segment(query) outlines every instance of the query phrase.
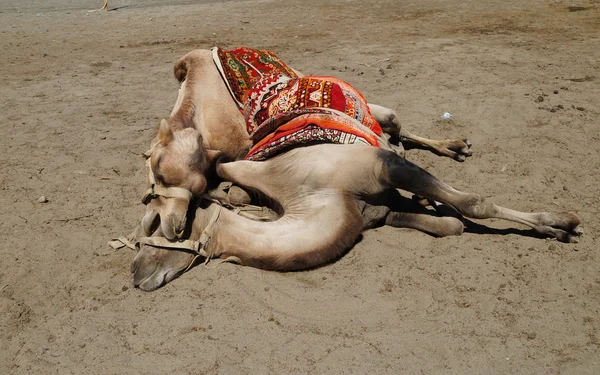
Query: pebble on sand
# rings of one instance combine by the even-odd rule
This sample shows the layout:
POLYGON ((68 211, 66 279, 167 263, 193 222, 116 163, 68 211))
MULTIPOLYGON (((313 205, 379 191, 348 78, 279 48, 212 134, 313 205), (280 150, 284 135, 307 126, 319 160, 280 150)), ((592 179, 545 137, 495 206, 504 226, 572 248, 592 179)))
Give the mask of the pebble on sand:
POLYGON ((47 203, 48 201, 47 197, 43 195, 39 197, 37 201, 39 203, 47 203))

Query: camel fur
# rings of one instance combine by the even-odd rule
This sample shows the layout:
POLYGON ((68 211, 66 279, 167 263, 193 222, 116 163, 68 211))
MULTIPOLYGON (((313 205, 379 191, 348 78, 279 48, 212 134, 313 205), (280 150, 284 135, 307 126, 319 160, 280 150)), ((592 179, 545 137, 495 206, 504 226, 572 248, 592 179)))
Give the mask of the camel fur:
MULTIPOLYGON (((234 103, 224 82, 214 64, 211 50, 194 50, 183 57, 175 64, 174 73, 181 85, 176 103, 168 120, 162 120, 151 148, 151 167, 158 184, 167 187, 176 187, 189 190, 194 196, 199 197, 208 190, 207 174, 213 161, 218 157, 236 160, 244 156, 251 145, 243 117, 234 103)), ((417 148, 427 149, 439 155, 450 157, 458 161, 463 161, 472 154, 471 144, 467 139, 445 140, 431 140, 414 135, 401 126, 397 115, 394 111, 378 105, 368 104, 371 112, 386 134, 399 144, 392 148, 402 155, 404 149, 417 148)), ((190 201, 179 198, 160 198, 161 204, 155 206, 153 210, 148 210, 143 222, 145 231, 149 236, 150 230, 147 224, 158 215, 160 219, 163 235, 170 239, 176 239, 183 233, 186 223, 186 213, 190 201)), ((302 73, 295 71, 302 78, 302 73)))
MULTIPOLYGON (((202 250, 210 257, 234 260, 241 264, 266 269, 285 271, 310 268, 330 262, 352 246, 365 228, 380 224, 415 228, 440 236, 463 233, 462 221, 454 217, 437 217, 422 211, 408 212, 389 209, 390 198, 397 199, 397 189, 402 189, 450 207, 461 215, 477 219, 500 218, 528 225, 541 236, 553 237, 563 242, 575 242, 582 233, 579 218, 573 212, 555 213, 525 213, 498 206, 477 195, 456 190, 389 149, 362 145, 320 144, 296 148, 262 162, 242 160, 225 163, 226 158, 236 160, 248 147, 249 143, 244 124, 219 77, 212 76, 206 52, 194 51, 191 65, 188 55, 176 65, 176 77, 183 78, 179 98, 169 121, 163 121, 153 145, 151 164, 157 180, 168 186, 185 187, 198 196, 208 190, 210 166, 220 154, 216 169, 218 177, 261 195, 276 203, 280 217, 268 222, 252 220, 220 208, 219 204, 208 201, 197 201, 188 209, 189 202, 177 202, 176 198, 160 197, 149 204, 143 226, 146 233, 171 239, 180 238, 198 239, 210 223, 213 235, 202 250), (226 137, 220 131, 226 123, 226 137), (204 64, 196 63, 203 57, 204 64)), ((193 252, 167 250, 143 245, 131 266, 134 284, 145 290, 152 290, 168 282, 189 268, 196 256, 193 252)), ((434 141, 422 139, 402 130, 394 112, 378 106, 369 105, 384 129, 409 145, 417 144, 434 152, 462 160, 471 153, 468 141, 434 141)))

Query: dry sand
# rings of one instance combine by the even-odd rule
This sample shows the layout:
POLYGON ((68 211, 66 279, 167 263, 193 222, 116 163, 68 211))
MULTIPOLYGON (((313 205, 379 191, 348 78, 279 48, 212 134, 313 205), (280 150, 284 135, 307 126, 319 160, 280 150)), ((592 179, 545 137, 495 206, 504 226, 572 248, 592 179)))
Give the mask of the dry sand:
POLYGON ((102 0, 3 0, 0 6, 0 166, 0 258, 0 374, 121 374, 185 373, 196 374, 407 374, 420 373, 489 374, 600 374, 600 271, 598 248, 600 160, 600 4, 597 0, 565 1, 393 1, 204 1, 110 0, 111 12, 85 13, 102 5, 102 0), (160 118, 168 116, 179 87, 172 75, 173 62, 190 50, 216 45, 231 48, 242 45, 270 49, 303 72, 336 75, 358 87, 370 101, 397 109, 406 127, 427 137, 470 137, 476 154, 463 164, 415 150, 407 156, 457 188, 478 192, 501 204, 523 210, 575 210, 583 220, 586 233, 578 245, 537 238, 528 229, 499 221, 471 224, 464 236, 438 239, 416 231, 385 228, 367 231, 361 242, 334 264, 307 272, 277 273, 226 264, 210 267, 199 266, 157 292, 145 293, 130 287, 129 265, 134 254, 128 250, 113 251, 106 244, 110 238, 128 233, 142 216, 143 159, 138 155, 147 149, 160 118), (439 120, 444 111, 453 114, 452 122, 439 120))

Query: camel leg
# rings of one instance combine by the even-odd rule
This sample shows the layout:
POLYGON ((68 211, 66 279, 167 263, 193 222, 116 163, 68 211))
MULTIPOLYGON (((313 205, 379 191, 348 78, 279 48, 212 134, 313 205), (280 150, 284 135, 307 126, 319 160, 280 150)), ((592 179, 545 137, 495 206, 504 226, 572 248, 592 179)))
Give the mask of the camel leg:
POLYGON ((540 234, 554 237, 563 242, 577 242, 578 238, 582 233, 580 226, 580 219, 573 212, 555 213, 542 212, 536 213, 526 213, 495 205, 477 194, 461 192, 451 187, 416 165, 388 151, 379 151, 383 164, 381 171, 383 180, 392 187, 399 188, 451 206, 464 216, 477 219, 498 218, 521 223, 531 227, 540 234))
POLYGON ((428 150, 439 156, 445 156, 461 162, 466 160, 466 157, 472 156, 472 143, 467 139, 456 139, 434 140, 421 137, 413 134, 405 129, 401 129, 400 134, 400 141, 406 149, 410 149, 415 148, 428 150))
POLYGON ((359 208, 363 217, 364 229, 373 228, 382 225, 387 225, 399 228, 409 228, 421 231, 437 237, 443 237, 453 235, 459 235, 463 233, 464 227, 462 221, 454 217, 448 216, 443 217, 437 216, 430 211, 414 203, 399 208, 395 207, 392 209, 385 205, 373 205, 359 200, 359 208))
POLYGON ((377 162, 379 149, 368 147, 361 147, 362 153, 351 146, 321 145, 293 150, 287 153, 263 162, 247 161, 238 161, 218 165, 217 170, 220 177, 257 191, 274 198, 288 208, 295 209, 297 197, 306 195, 308 190, 313 193, 313 189, 325 189, 348 190, 359 195, 363 193, 372 197, 377 196, 383 198, 384 204, 370 204, 363 201, 357 202, 362 216, 364 229, 382 225, 416 229, 440 237, 452 235, 460 235, 464 229, 462 222, 454 217, 437 217, 428 210, 403 197, 395 190, 386 192, 379 190, 382 186, 371 179, 369 172, 377 162), (303 166, 291 169, 286 167, 300 161, 303 166), (354 160, 351 164, 346 157, 353 157, 358 154, 362 157, 354 160), (329 160, 326 165, 322 165, 322 160, 329 160))
MULTIPOLYGON (((453 235, 459 235, 463 233, 464 227, 462 221, 455 217, 442 215, 442 217, 410 199, 403 197, 395 189, 385 195, 385 204, 371 204, 361 200, 357 202, 363 218, 364 224, 363 229, 373 228, 382 225, 387 225, 399 228, 409 228, 421 231, 437 237, 443 237, 453 235)), ((230 187, 230 196, 210 195, 215 191, 210 191, 208 195, 215 199, 239 206, 251 204, 249 194, 238 186, 234 185, 230 187), (236 189, 243 193, 244 201, 242 202, 231 200, 231 190, 236 189)), ((278 216, 269 217, 269 221, 276 220, 278 216)))
POLYGON ((385 220, 385 225, 387 225, 399 228, 409 228, 421 231, 437 237, 442 237, 462 234, 464 230, 464 225, 460 220, 454 217, 442 217, 434 216, 429 214, 391 211, 387 216, 385 220))
POLYGON ((445 156, 461 162, 472 155, 471 147, 472 145, 468 139, 458 139, 434 140, 421 137, 413 134, 402 127, 395 111, 381 106, 368 103, 372 114, 381 126, 383 131, 392 137, 391 142, 400 142, 405 150, 416 148, 428 150, 440 156, 445 156))

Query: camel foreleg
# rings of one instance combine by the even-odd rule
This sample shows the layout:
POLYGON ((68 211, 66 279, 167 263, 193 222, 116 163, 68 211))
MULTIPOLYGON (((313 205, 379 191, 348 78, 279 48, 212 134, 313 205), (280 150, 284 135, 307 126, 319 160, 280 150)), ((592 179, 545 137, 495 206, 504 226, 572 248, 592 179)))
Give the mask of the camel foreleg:
POLYGON ((428 150, 439 156, 445 156, 461 162, 473 154, 471 149, 472 143, 467 139, 455 139, 435 140, 422 137, 413 134, 406 129, 402 128, 398 117, 395 111, 378 105, 368 103, 372 114, 381 126, 383 131, 391 137, 390 141, 393 143, 400 143, 405 150, 415 149, 413 148, 428 150))
POLYGON ((401 129, 400 134, 400 141, 407 150, 415 148, 428 150, 439 156, 443 156, 448 157, 460 162, 465 161, 467 157, 472 156, 472 143, 467 139, 456 139, 434 140, 418 136, 411 133, 405 129, 401 129))

